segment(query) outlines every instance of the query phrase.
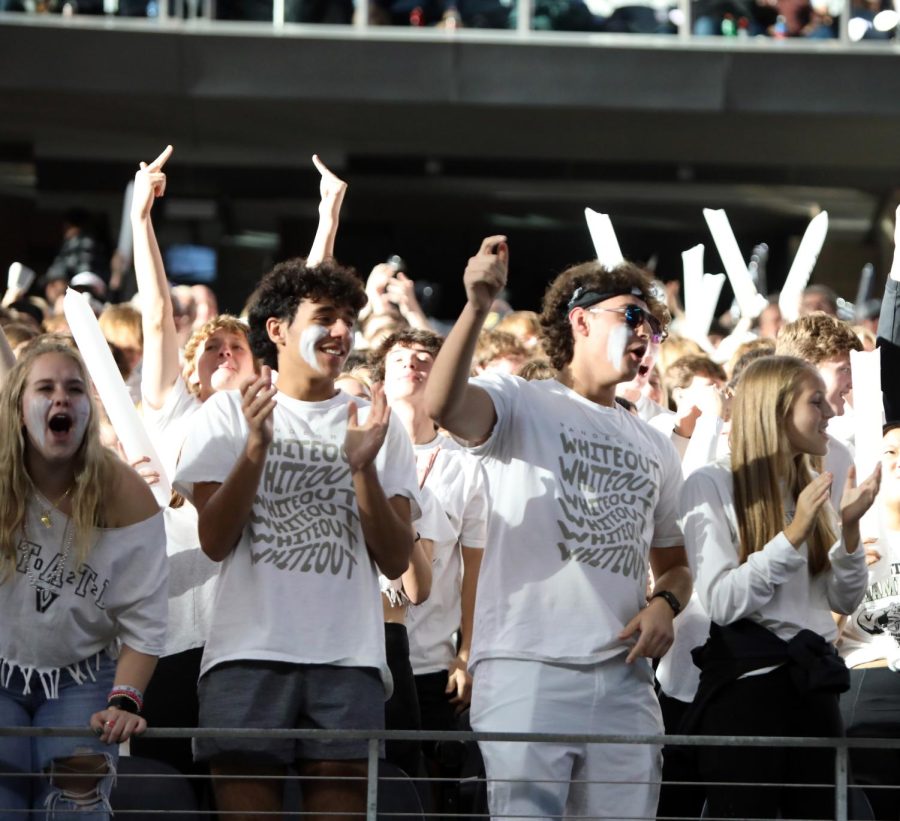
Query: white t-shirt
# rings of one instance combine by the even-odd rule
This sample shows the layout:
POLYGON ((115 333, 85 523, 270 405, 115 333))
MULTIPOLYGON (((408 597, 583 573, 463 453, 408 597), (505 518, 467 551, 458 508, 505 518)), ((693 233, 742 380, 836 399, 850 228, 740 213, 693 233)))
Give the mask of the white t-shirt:
MULTIPOLYGON (((238 544, 221 564, 210 630, 201 665, 201 675, 216 665, 229 660, 260 660, 377 668, 390 692, 391 680, 386 664, 382 612, 376 567, 366 548, 351 477, 343 450, 350 400, 361 406, 362 401, 341 392, 323 402, 303 402, 278 392, 274 414, 274 436, 250 515, 238 544)), ((184 447, 175 480, 188 495, 196 482, 224 482, 244 448, 248 433, 239 391, 226 391, 213 395, 196 415, 184 447)), ((418 498, 411 444, 403 428, 393 419, 375 464, 386 496, 409 497, 415 517, 419 513, 418 498)), ((360 407, 360 419, 364 422, 369 409, 360 407)))
POLYGON ((175 476, 179 455, 194 413, 202 407, 200 397, 190 392, 184 379, 179 375, 161 407, 157 409, 152 407, 145 397, 141 405, 144 421, 165 470, 170 478, 175 476))
POLYGON ((0 680, 6 681, 15 667, 27 674, 38 672, 48 696, 55 699, 61 669, 68 669, 76 679, 87 674, 85 661, 104 649, 116 658, 120 642, 141 653, 159 657, 165 647, 167 570, 162 510, 144 521, 122 528, 96 530, 96 540, 83 564, 77 563, 77 546, 73 540, 62 573, 60 569, 67 527, 74 528, 74 523, 59 511, 52 511, 50 529, 40 522, 41 507, 32 499, 26 510, 26 528, 18 544, 16 569, 0 586, 0 680))
POLYGON ((489 439, 472 451, 483 459, 491 507, 487 546, 480 574, 470 668, 484 658, 512 658, 575 664, 593 664, 627 653, 634 641, 623 642, 616 636, 646 603, 650 547, 674 547, 683 544, 677 521, 677 501, 682 480, 679 459, 670 441, 619 406, 608 408, 592 402, 554 380, 526 381, 516 377, 490 373, 473 381, 489 393, 498 417, 489 439))
MULTIPOLYGON (((419 488, 419 497, 420 513, 418 517, 413 518, 412 524, 420 537, 436 543, 452 537, 452 532, 448 521, 436 496, 427 488, 419 488)), ((379 573, 378 577, 381 593, 385 595, 392 606, 409 605, 409 600, 404 591, 402 578, 390 579, 379 573)))
POLYGON ((861 547, 851 554, 847 553, 841 537, 829 550, 831 569, 811 578, 808 569, 806 543, 796 550, 782 531, 741 565, 738 558, 739 541, 737 520, 734 509, 732 472, 727 461, 697 469, 685 482, 681 502, 683 530, 700 602, 714 623, 726 625, 747 617, 787 641, 804 629, 814 630, 830 642, 835 640, 838 631, 830 612, 850 613, 858 606, 865 591, 867 579, 864 551, 861 547))
POLYGON ((419 477, 429 466, 423 490, 432 492, 437 498, 444 528, 434 539, 431 593, 424 603, 409 608, 406 621, 410 647, 410 659, 414 674, 418 675, 446 670, 456 655, 454 635, 460 628, 461 614, 461 585, 463 573, 461 546, 469 548, 484 548, 486 540, 488 511, 484 474, 479 461, 451 439, 438 435, 432 442, 414 446, 419 477))
MULTIPOLYGON (((165 511, 166 541, 169 560, 169 624, 165 656, 204 646, 208 632, 215 588, 219 565, 208 558, 199 546, 197 510, 188 502, 177 508, 167 507, 165 511)), ((170 478, 174 477, 185 437, 193 416, 202 406, 199 397, 189 392, 183 378, 179 376, 159 410, 152 408, 145 399, 142 406, 145 425, 156 447, 164 469, 170 478)))
POLYGON ((635 404, 637 409, 639 418, 648 422, 652 419, 659 416, 670 417, 674 419, 675 415, 672 411, 662 406, 651 399, 647 395, 642 395, 635 404))
POLYGON ((845 403, 844 412, 841 416, 833 416, 828 423, 827 430, 829 435, 842 443, 848 450, 853 455, 855 447, 855 426, 854 411, 850 403, 845 403))
POLYGON ((862 603, 848 619, 842 631, 837 648, 849 668, 877 660, 886 659, 890 668, 896 670, 900 669, 900 532, 887 532, 882 529, 882 536, 876 544, 867 546, 879 551, 881 558, 869 568, 869 584, 862 603))

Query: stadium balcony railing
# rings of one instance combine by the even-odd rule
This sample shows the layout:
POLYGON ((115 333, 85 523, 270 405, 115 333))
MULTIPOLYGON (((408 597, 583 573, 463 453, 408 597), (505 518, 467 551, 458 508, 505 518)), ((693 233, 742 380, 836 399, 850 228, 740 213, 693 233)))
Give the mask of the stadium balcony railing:
MULTIPOLYGON (((146 736, 158 739, 202 737, 367 740, 368 744, 366 821, 392 821, 396 819, 487 819, 485 777, 471 774, 463 779, 409 778, 403 771, 378 759, 384 741, 427 741, 465 745, 473 748, 477 741, 500 741, 530 744, 544 742, 619 745, 648 744, 683 748, 741 746, 745 747, 827 749, 835 750, 834 782, 827 784, 753 784, 734 782, 735 787, 759 786, 792 788, 826 788, 834 791, 834 813, 829 817, 839 821, 865 821, 873 817, 861 786, 851 783, 848 761, 851 749, 888 751, 900 749, 900 739, 667 735, 668 736, 458 732, 362 731, 226 729, 149 729, 146 736), (427 784, 441 781, 462 783, 470 797, 449 811, 445 808, 425 812, 421 798, 431 789, 427 784)), ((111 799, 116 821, 128 821, 159 816, 176 819, 228 818, 228 814, 194 805, 189 808, 177 805, 178 797, 193 792, 187 785, 189 778, 208 783, 212 776, 186 776, 169 767, 156 765, 148 759, 132 759, 126 755, 119 759, 118 782, 111 799)), ((84 737, 91 733, 85 728, 0 728, 0 737, 84 737)), ((295 775, 271 777, 287 781, 284 817, 304 817, 298 799, 303 779, 295 775)), ((41 810, 15 811, 0 806, 0 819, 32 818, 41 810)), ((649 821, 628 814, 628 808, 616 808, 614 817, 622 821, 649 821)), ((703 787, 702 782, 675 782, 666 782, 684 787, 703 787)), ((686 816, 657 816, 656 821, 679 821, 686 816)), ((897 787, 874 787, 867 785, 865 789, 897 791, 897 787)), ((699 818, 712 818, 703 806, 699 818)), ((13 774, 0 771, 0 779, 13 774)), ((258 812, 254 816, 264 817, 268 813, 258 812)))
MULTIPOLYGON (((630 39, 659 38, 670 41, 676 39, 699 46, 722 47, 727 43, 753 43, 755 48, 794 46, 801 41, 818 45, 837 42, 845 46, 861 41, 900 47, 900 2, 888 0, 832 0, 828 2, 832 33, 822 40, 812 36, 783 37, 777 33, 777 25, 768 27, 776 34, 743 37, 735 18, 729 13, 730 22, 722 22, 722 37, 694 33, 692 0, 635 0, 631 3, 620 0, 587 0, 587 8, 593 8, 596 2, 606 2, 610 8, 637 11, 641 21, 636 22, 638 34, 629 33, 628 24, 611 34, 607 28, 597 31, 574 31, 564 28, 549 30, 537 20, 535 10, 540 0, 495 0, 495 4, 506 7, 509 13, 507 27, 451 27, 374 25, 370 19, 370 3, 356 0, 352 23, 347 25, 287 22, 285 16, 286 0, 272 0, 272 21, 220 19, 216 0, 141 0, 141 13, 148 9, 144 17, 122 17, 120 7, 127 0, 88 0, 94 8, 91 14, 36 13, 36 10, 78 8, 78 0, 0 0, 0 24, 24 17, 52 25, 73 25, 101 17, 110 22, 146 27, 161 26, 169 31, 178 26, 188 28, 193 33, 230 29, 238 34, 243 26, 248 33, 258 34, 267 30, 276 35, 301 33, 305 36, 315 36, 315 30, 354 30, 357 36, 416 38, 425 39, 455 37, 461 40, 495 38, 539 43, 592 38, 599 44, 611 36, 622 45, 630 39), (658 33, 648 33, 646 22, 652 27, 655 17, 658 33)), ((582 0, 553 0, 550 5, 561 7, 574 3, 583 7, 582 0)), ((779 0, 766 0, 777 12, 779 0)), ((715 23, 715 34, 719 34, 719 19, 715 23)))

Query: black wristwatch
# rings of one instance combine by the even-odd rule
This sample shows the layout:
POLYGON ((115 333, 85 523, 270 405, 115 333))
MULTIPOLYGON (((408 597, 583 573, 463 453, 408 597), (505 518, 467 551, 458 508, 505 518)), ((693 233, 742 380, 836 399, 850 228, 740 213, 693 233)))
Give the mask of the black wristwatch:
POLYGON ((661 590, 654 593, 651 597, 651 601, 656 598, 661 598, 665 600, 671 608, 676 617, 682 610, 682 606, 678 599, 672 592, 665 590, 661 590))

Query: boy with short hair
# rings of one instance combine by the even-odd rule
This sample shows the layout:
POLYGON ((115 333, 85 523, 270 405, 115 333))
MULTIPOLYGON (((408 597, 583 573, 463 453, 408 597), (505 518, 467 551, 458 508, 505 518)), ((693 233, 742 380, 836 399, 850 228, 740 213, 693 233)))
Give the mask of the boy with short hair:
POLYGON ((852 459, 853 436, 851 427, 845 423, 846 404, 845 399, 852 389, 852 374, 850 362, 850 352, 863 350, 862 344, 849 324, 822 312, 807 314, 784 326, 776 342, 776 355, 798 357, 812 364, 818 371, 826 386, 826 399, 834 413, 834 417, 829 423, 829 450, 825 467, 835 473, 834 487, 841 489, 852 459))
MULTIPOLYGON (((176 480, 191 491, 198 510, 201 546, 210 558, 223 562, 199 682, 200 727, 321 727, 329 729, 382 729, 385 691, 389 691, 376 564, 391 579, 406 571, 413 546, 411 510, 418 510, 414 468, 409 440, 391 418, 382 393, 376 391, 364 422, 359 422, 357 406, 333 384, 351 347, 353 325, 366 296, 354 273, 329 261, 310 268, 302 259, 281 263, 263 279, 254 296, 249 315, 251 347, 264 365, 260 377, 244 383, 240 392, 218 392, 196 413, 176 480), (272 367, 278 367, 278 389, 272 385, 272 367)), ((365 777, 366 741, 297 741, 281 739, 200 739, 196 745, 197 758, 210 760, 218 808, 247 819, 282 810, 283 782, 270 779, 294 763, 303 777, 304 812, 317 816, 364 812, 365 781, 333 781, 335 777, 365 777)))

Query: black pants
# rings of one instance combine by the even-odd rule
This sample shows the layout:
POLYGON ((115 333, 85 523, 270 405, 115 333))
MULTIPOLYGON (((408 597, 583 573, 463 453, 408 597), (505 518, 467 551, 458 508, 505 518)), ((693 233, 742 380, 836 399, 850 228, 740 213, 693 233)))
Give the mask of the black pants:
MULTIPOLYGON (((387 662, 393 678, 393 692, 385 707, 385 728, 392 730, 417 730, 422 729, 415 683, 409 658, 408 634, 405 625, 393 623, 385 623, 385 634, 387 662)), ((418 774, 421 746, 417 741, 387 741, 386 746, 386 759, 402 769, 411 777, 415 778, 418 774)))
MULTIPOLYGON (((701 780, 698 770, 697 755, 697 748, 668 745, 663 748, 662 782, 657 813, 657 818, 699 818, 705 802, 706 792, 703 787, 678 782, 697 782, 701 780)), ((681 734, 682 719, 690 704, 668 696, 660 690, 658 697, 662 713, 666 735, 681 734)))
MULTIPOLYGON (((900 674, 886 668, 851 670, 851 689, 841 696, 840 706, 848 736, 868 738, 900 738, 900 674)), ((900 750, 894 749, 868 750, 864 749, 850 749, 850 759, 855 783, 865 787, 886 787, 887 789, 865 789, 875 818, 879 821, 896 821, 900 816, 900 750)))
MULTIPOLYGON (((194 728, 198 726, 199 707, 197 693, 197 684, 203 651, 203 647, 160 658, 145 694, 145 704, 143 714, 150 728, 194 728)), ((197 764, 192 760, 191 739, 149 739, 136 736, 130 741, 133 755, 165 762, 187 775, 201 775, 209 772, 205 764, 197 764)), ((206 782, 201 779, 192 781, 195 791, 202 795, 206 782)))
MULTIPOLYGON (((702 781, 713 782, 707 789, 707 815, 713 817, 751 819, 776 817, 779 812, 784 818, 825 819, 834 817, 834 753, 831 749, 736 747, 702 747, 697 758, 702 781), (741 782, 749 786, 717 786, 715 782, 741 782), (818 784, 827 786, 791 788, 790 784, 818 784), (766 787, 756 786, 764 783, 779 785, 766 787)), ((787 667, 781 667, 771 672, 738 680, 729 684, 709 702, 695 731, 699 734, 717 735, 838 737, 844 734, 836 693, 799 693, 793 683, 787 667)))

